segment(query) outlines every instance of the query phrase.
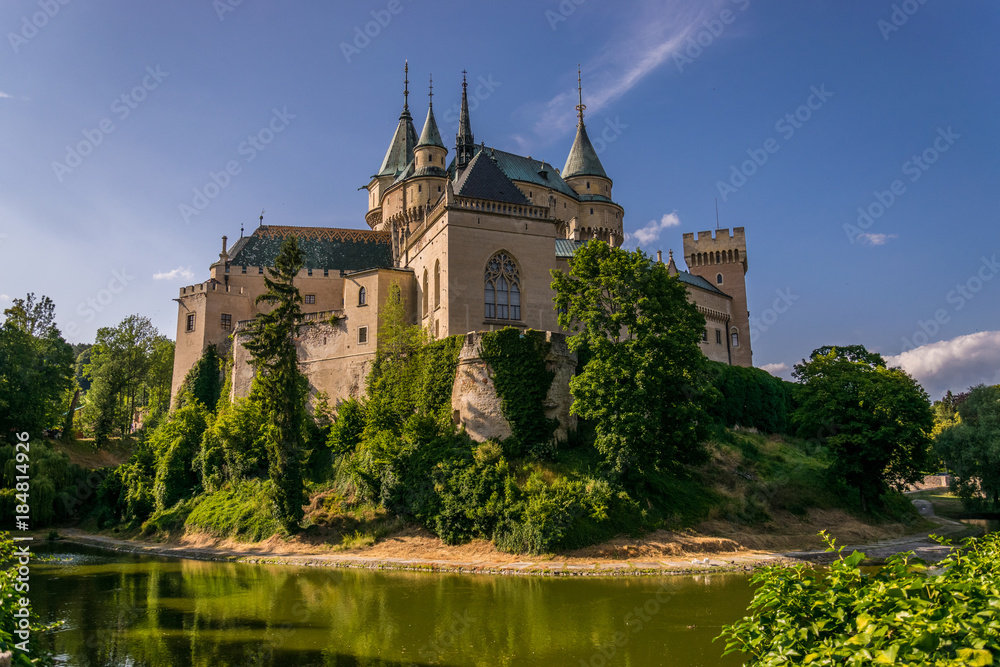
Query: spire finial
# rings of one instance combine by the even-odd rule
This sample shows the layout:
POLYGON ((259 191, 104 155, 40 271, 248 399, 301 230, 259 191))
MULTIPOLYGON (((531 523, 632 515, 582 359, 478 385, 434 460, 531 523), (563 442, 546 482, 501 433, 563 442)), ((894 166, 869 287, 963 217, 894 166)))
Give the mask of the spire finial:
POLYGON ((576 107, 580 124, 583 125, 584 121, 584 116, 583 112, 586 108, 582 101, 582 81, 580 64, 578 62, 578 91, 579 103, 576 107))
POLYGON ((429 77, 429 107, 433 107, 433 79, 432 74, 429 77))
POLYGON ((408 111, 408 59, 406 59, 404 67, 404 111, 408 111))
POLYGON ((262 209, 259 219, 259 226, 263 226, 263 221, 265 210, 262 209))

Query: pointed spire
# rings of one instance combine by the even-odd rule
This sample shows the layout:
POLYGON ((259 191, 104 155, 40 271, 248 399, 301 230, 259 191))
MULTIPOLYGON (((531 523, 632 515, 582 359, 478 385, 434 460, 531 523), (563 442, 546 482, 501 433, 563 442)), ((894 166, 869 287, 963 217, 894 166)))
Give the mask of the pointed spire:
POLYGON ((433 112, 433 82, 431 75, 429 87, 429 104, 427 117, 419 140, 417 144, 418 147, 426 145, 437 146, 445 148, 438 129, 433 112))
POLYGON ((456 139, 456 166, 461 169, 470 162, 475 153, 475 144, 470 122, 469 115, 467 93, 467 82, 466 78, 467 72, 463 69, 463 83, 459 130, 456 139))
POLYGON ((582 84, 581 71, 578 64, 578 90, 579 102, 576 108, 578 112, 578 122, 576 135, 573 145, 561 174, 564 179, 580 176, 595 176, 603 178, 608 178, 606 173, 588 136, 585 125, 583 112, 586 107, 582 100, 582 84))
POLYGON ((417 137, 408 106, 408 60, 404 66, 404 106, 399 118, 399 122, 395 133, 376 176, 398 176, 413 159, 413 150, 417 142, 417 137))

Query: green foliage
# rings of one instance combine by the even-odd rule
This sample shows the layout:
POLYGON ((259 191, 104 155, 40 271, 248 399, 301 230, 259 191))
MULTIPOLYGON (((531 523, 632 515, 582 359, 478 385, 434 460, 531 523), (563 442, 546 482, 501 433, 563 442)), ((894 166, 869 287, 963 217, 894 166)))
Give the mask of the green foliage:
POLYGON ((239 480, 266 476, 268 467, 266 431, 266 420, 261 403, 254 395, 223 406, 209 424, 202 437, 201 450, 197 463, 202 486, 207 491, 217 491, 225 483, 239 480))
POLYGON ((1000 387, 980 385, 972 388, 966 399, 957 407, 958 419, 938 433, 935 442, 935 453, 945 461, 955 477, 953 485, 967 510, 975 511, 1000 511, 1000 387))
POLYGON ((788 431, 794 385, 775 377, 760 369, 735 366, 709 361, 708 366, 713 385, 718 392, 719 399, 715 402, 709 401, 708 412, 721 423, 730 427, 742 426, 770 433, 784 433, 788 431))
POLYGON ((568 340, 572 350, 587 348, 592 356, 581 373, 570 381, 574 414, 596 422, 596 444, 614 474, 635 478, 658 468, 701 459, 704 455, 700 445, 707 434, 707 417, 699 399, 709 391, 703 355, 699 347, 705 319, 688 300, 686 289, 664 264, 655 262, 641 251, 631 252, 592 240, 574 254, 569 275, 556 270, 552 273, 560 326, 576 333, 568 340))
POLYGON ((509 475, 508 465, 503 456, 502 448, 495 442, 487 442, 480 445, 473 451, 466 450, 460 458, 456 457, 438 464, 433 471, 434 484, 437 495, 437 511, 433 518, 434 531, 448 544, 458 544, 476 537, 491 537, 507 508, 517 500, 518 492, 509 475))
POLYGON ((367 408, 363 402, 354 398, 348 398, 338 406, 335 420, 331 426, 328 441, 328 445, 335 456, 341 456, 354 452, 361 440, 365 425, 365 419, 367 408))
POLYGON ((71 347, 67 344, 54 324, 54 304, 47 296, 36 302, 32 293, 25 299, 14 299, 12 306, 4 311, 5 320, 0 326, 0 434, 1 442, 13 442, 13 433, 27 432, 38 438, 44 428, 62 426, 61 414, 66 408, 65 396, 72 385, 73 356, 71 347))
POLYGON ((188 528, 220 537, 226 537, 249 542, 264 540, 282 529, 281 523, 276 519, 273 509, 275 491, 270 481, 256 479, 235 482, 217 491, 201 496, 198 503, 187 516, 185 524, 188 528))
POLYGON ((211 412, 215 411, 220 398, 223 384, 223 370, 224 362, 218 353, 214 345, 208 345, 200 358, 188 372, 178 393, 178 406, 182 406, 189 400, 197 400, 211 412))
POLYGON ((758 587, 746 618, 725 628, 719 638, 726 640, 726 654, 740 652, 747 656, 747 667, 769 667, 781 665, 856 665, 945 666, 993 665, 1000 652, 1000 534, 993 533, 979 539, 970 539, 932 570, 907 554, 892 556, 883 567, 870 574, 860 568, 865 555, 855 552, 846 558, 830 538, 823 537, 838 557, 828 569, 813 569, 805 565, 768 567, 753 575, 752 583, 758 587))
POLYGON ((809 360, 796 365, 794 375, 801 383, 798 389, 798 406, 793 415, 800 437, 818 439, 828 447, 833 459, 832 472, 859 492, 862 509, 867 511, 878 506, 888 489, 902 490, 922 477, 929 463, 930 433, 934 425, 927 393, 907 374, 899 368, 887 368, 881 356, 868 351, 862 346, 823 347, 814 351, 809 360))
POLYGON ((0 521, 13 526, 17 493, 28 490, 30 502, 32 527, 40 528, 74 517, 81 508, 77 486, 83 485, 86 471, 70 461, 66 454, 55 450, 44 439, 29 440, 28 463, 17 462, 15 447, 11 445, 0 446, 0 477, 3 483, 0 492, 0 521), (29 482, 18 482, 17 476, 26 475, 30 478, 29 482))
POLYGON ((153 486, 153 492, 156 503, 156 509, 161 511, 172 506, 178 501, 196 493, 199 482, 199 471, 196 460, 203 434, 206 430, 208 413, 199 402, 192 402, 172 412, 168 419, 151 434, 149 440, 156 461, 155 478, 153 486))
MULTIPOLYGON (((27 624, 27 629, 21 626, 22 617, 14 615, 24 608, 18 603, 22 599, 31 599, 28 587, 18 573, 17 548, 9 533, 0 531, 0 653, 12 652, 12 662, 6 663, 15 667, 28 667, 53 664, 52 656, 40 648, 39 643, 40 636, 57 628, 61 622, 45 625, 40 623, 38 618, 28 605, 29 615, 23 619, 27 624), (26 640, 15 633, 18 629, 30 632, 30 639, 26 640)), ((18 546, 25 546, 23 542, 18 546)))
POLYGON ((500 331, 483 333, 481 343, 482 357, 492 371, 492 379, 497 393, 501 400, 503 414, 510 425, 512 433, 508 451, 515 456, 528 454, 542 458, 551 456, 553 449, 553 434, 558 425, 557 421, 546 417, 544 404, 555 374, 546 367, 546 359, 552 345, 545 340, 545 333, 540 331, 528 331, 524 333, 512 327, 506 327, 500 331))
POLYGON ((302 297, 293 281, 303 265, 303 257, 297 237, 289 236, 281 245, 273 268, 268 268, 265 278, 265 292, 256 298, 255 304, 268 303, 273 309, 256 315, 245 344, 255 369, 254 392, 266 419, 265 436, 268 452, 270 478, 272 483, 275 516, 289 532, 297 530, 303 516, 304 487, 302 469, 307 382, 300 370, 294 340, 301 318, 302 297))

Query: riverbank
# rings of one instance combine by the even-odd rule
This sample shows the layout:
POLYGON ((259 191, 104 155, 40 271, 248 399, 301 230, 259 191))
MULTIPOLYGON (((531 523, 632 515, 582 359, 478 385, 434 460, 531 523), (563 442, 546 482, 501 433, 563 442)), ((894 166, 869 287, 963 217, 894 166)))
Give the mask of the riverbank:
MULTIPOLYGON (((658 531, 638 539, 622 538, 574 552, 526 558, 497 551, 488 541, 480 540, 457 546, 448 546, 426 531, 410 526, 370 546, 348 552, 333 552, 330 547, 275 536, 262 542, 248 544, 192 533, 168 542, 125 539, 69 528, 60 532, 60 538, 76 543, 119 552, 199 560, 318 567, 403 570, 504 575, 567 576, 619 576, 689 574, 712 572, 747 572, 767 565, 829 562, 833 556, 824 550, 770 551, 749 549, 729 538, 658 531)), ((969 526, 946 518, 930 515, 925 517, 934 527, 915 534, 861 544, 846 544, 846 551, 863 551, 872 563, 879 563, 892 554, 911 551, 928 561, 941 560, 949 550, 930 539, 929 534, 958 537, 971 533, 969 526)))

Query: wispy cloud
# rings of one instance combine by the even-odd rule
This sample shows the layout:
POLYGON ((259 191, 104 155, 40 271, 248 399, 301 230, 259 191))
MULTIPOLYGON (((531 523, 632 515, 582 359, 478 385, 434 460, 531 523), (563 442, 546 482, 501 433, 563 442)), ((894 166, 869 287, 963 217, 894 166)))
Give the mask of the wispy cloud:
POLYGON ((681 222, 675 210, 674 212, 663 215, 660 220, 653 220, 635 232, 626 234, 626 241, 636 241, 638 245, 643 245, 658 240, 662 231, 668 228, 681 226, 681 222))
MULTIPOLYGON (((716 2, 701 3, 676 1, 668 3, 651 3, 643 10, 629 12, 627 21, 617 30, 612 31, 608 41, 598 55, 592 61, 583 63, 584 97, 588 116, 596 113, 623 96, 685 46, 687 38, 702 26, 704 19, 713 14, 716 2)), ((524 148, 535 141, 568 131, 574 127, 576 116, 577 92, 571 88, 543 103, 527 105, 522 111, 536 120, 532 128, 535 137, 515 136, 514 140, 524 148)))
POLYGON ((788 372, 790 368, 788 364, 783 362, 775 363, 765 364, 757 367, 777 377, 785 377, 789 376, 788 372))
POLYGON ((194 278, 194 274, 189 267, 179 267, 167 272, 154 273, 153 278, 155 280, 174 280, 180 278, 186 280, 190 280, 194 278))
POLYGON ((6 294, 0 294, 0 301, 7 301, 12 300, 10 296, 6 294))
POLYGON ((861 233, 856 238, 867 245, 878 246, 886 244, 889 240, 898 238, 898 236, 894 234, 890 235, 881 233, 861 233))
POLYGON ((901 367, 923 385, 933 399, 939 398, 948 390, 958 392, 980 383, 995 384, 1000 383, 1000 331, 985 331, 928 344, 885 359, 890 365, 901 367))
POLYGON ((2 91, 0 91, 0 99, 8 98, 12 98, 12 96, 2 91))

